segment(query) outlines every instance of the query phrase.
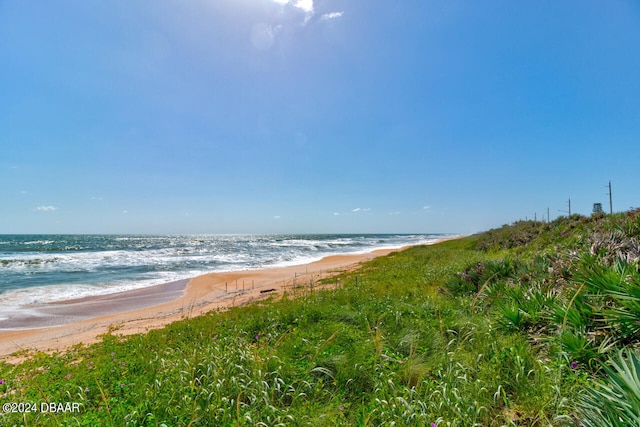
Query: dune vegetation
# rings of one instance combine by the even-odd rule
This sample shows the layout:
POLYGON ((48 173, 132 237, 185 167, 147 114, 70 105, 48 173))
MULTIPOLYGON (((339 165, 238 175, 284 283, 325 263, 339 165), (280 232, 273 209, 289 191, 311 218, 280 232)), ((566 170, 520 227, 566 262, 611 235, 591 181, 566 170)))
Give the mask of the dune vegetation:
POLYGON ((637 349, 640 337, 640 211, 607 215, 561 217, 551 222, 521 221, 487 232, 430 246, 419 246, 365 263, 360 269, 328 280, 339 285, 276 297, 264 302, 188 319, 141 335, 122 337, 115 328, 94 345, 80 345, 56 354, 35 353, 19 364, 0 363, 0 425, 51 426, 464 426, 640 426, 640 363, 637 349))

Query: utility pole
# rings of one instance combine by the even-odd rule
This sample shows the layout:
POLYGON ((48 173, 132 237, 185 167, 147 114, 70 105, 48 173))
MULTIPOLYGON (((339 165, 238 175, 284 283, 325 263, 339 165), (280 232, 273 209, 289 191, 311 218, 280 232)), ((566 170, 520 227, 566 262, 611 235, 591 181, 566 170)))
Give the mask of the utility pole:
POLYGON ((550 223, 550 219, 549 206, 547 209, 547 222, 550 223))
POLYGON ((610 204, 610 214, 612 214, 612 194, 611 185, 611 181, 609 181, 608 186, 608 188, 609 192, 608 192, 610 204))
POLYGON ((564 211, 560 210, 560 212, 563 212, 568 213, 569 218, 571 215, 571 201, 569 197, 568 202, 568 211, 564 211))

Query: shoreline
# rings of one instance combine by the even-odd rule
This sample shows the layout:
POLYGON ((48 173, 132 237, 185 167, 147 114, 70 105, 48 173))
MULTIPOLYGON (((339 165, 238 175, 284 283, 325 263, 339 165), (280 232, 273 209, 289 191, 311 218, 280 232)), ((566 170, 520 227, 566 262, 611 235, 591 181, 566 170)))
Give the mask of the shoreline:
MULTIPOLYGON (((124 335, 143 333, 160 328, 176 321, 201 315, 216 309, 228 309, 235 306, 244 305, 295 290, 307 283, 354 269, 369 260, 407 249, 412 246, 405 246, 400 248, 376 250, 368 253, 331 255, 314 262, 292 266, 239 271, 210 273, 179 281, 111 294, 36 305, 37 312, 28 313, 16 319, 5 320, 0 324, 13 325, 13 329, 0 329, 0 360, 21 360, 28 356, 10 356, 17 352, 57 352, 80 343, 89 344, 100 341, 99 336, 111 331, 124 335), (20 321, 32 326, 17 328, 20 321)), ((430 244, 438 243, 447 239, 439 239, 430 244)))
POLYGON ((151 286, 106 294, 102 294, 36 304, 31 304, 21 307, 24 311, 0 321, 0 332, 23 331, 61 326, 101 316, 106 315, 149 308, 181 297, 191 279, 184 279, 151 286))

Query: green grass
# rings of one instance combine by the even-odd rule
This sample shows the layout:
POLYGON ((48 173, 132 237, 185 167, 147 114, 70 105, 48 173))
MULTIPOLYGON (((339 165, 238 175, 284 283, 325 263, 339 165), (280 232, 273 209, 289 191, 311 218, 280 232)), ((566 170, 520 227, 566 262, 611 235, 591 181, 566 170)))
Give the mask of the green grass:
MULTIPOLYGON (((372 260, 359 270, 340 276, 341 287, 234 309, 181 321, 143 335, 120 337, 115 330, 91 346, 80 345, 56 355, 34 354, 18 365, 0 364, 0 403, 80 402, 81 410, 75 413, 0 414, 0 425, 51 426, 243 426, 432 426, 567 426, 598 422, 593 410, 614 386, 608 386, 627 359, 619 359, 618 352, 638 345, 638 265, 634 250, 640 228, 636 212, 606 216, 564 218, 550 223, 522 222, 468 238, 419 247, 372 260)), ((624 384, 635 384, 636 375, 624 384)))

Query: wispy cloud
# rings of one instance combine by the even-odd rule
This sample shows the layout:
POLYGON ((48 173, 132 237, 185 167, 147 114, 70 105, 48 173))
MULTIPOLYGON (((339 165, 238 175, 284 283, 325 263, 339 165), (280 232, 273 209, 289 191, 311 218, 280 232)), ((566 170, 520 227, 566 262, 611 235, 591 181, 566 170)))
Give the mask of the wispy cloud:
POLYGON ((341 216, 353 214, 359 214, 363 212, 368 212, 372 210, 371 208, 363 208, 357 207, 359 208, 350 209, 352 210, 342 212, 336 211, 334 211, 333 216, 341 216))
POLYGON ((321 15, 320 19, 323 20, 335 19, 340 17, 343 16, 344 12, 342 11, 338 12, 326 13, 322 15, 321 15))
MULTIPOLYGON (((315 14, 314 0, 271 0, 282 6, 290 6, 304 13, 305 16, 303 24, 309 23, 308 22, 315 14)), ((326 20, 335 19, 340 17, 345 13, 342 11, 335 12, 325 13, 320 16, 320 20, 326 20)))
POLYGON ((39 206, 34 209, 37 211, 39 211, 46 212, 58 210, 58 208, 54 206, 48 205, 42 205, 44 206, 39 206))
POLYGON ((272 217, 274 218, 273 219, 277 220, 281 219, 281 216, 280 215, 276 215, 272 217))
POLYGON ((426 211, 427 211, 431 210, 431 206, 428 205, 424 205, 422 209, 426 211))
POLYGON ((252 43, 256 49, 260 50, 265 51, 271 48, 274 42, 275 38, 275 31, 273 27, 269 25, 263 23, 259 23, 254 25, 251 31, 250 37, 252 43))

